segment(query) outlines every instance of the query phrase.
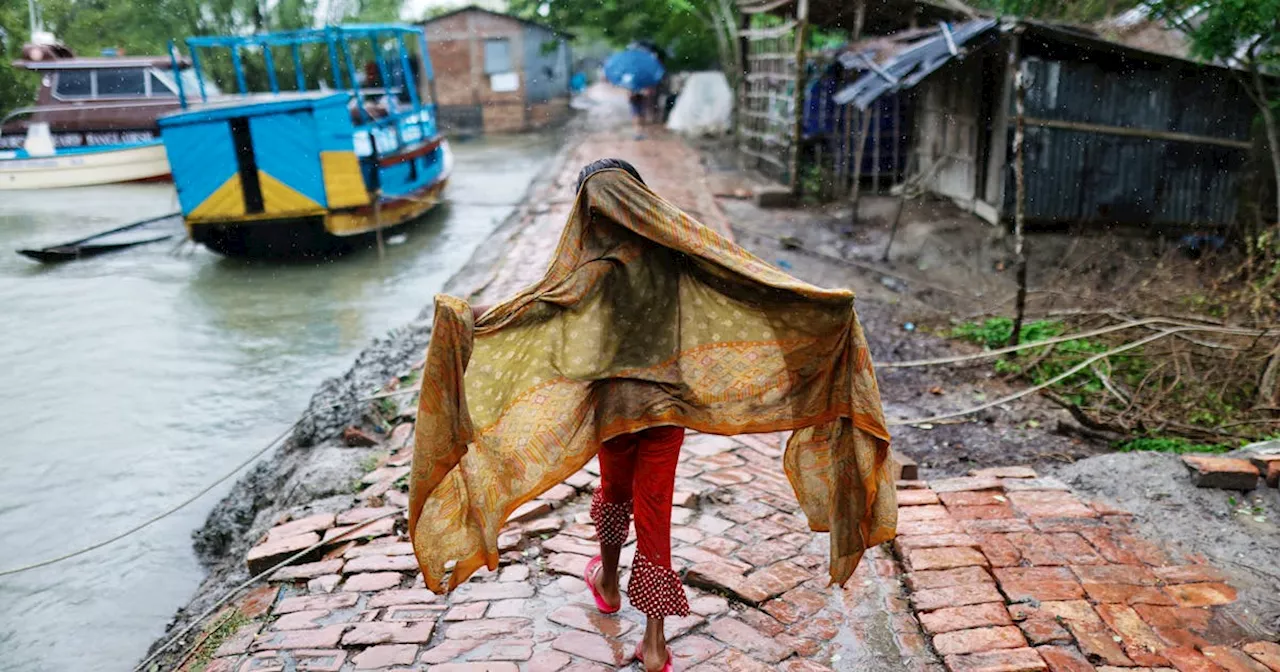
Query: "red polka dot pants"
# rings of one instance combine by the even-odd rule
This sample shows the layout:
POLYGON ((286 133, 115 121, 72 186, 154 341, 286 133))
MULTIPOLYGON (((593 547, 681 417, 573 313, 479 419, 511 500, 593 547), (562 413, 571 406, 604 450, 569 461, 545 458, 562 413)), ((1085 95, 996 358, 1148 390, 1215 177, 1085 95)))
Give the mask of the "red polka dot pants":
POLYGON ((670 528, 675 474, 685 430, 679 427, 657 427, 617 437, 604 443, 599 453, 601 484, 592 502, 591 514, 601 545, 621 546, 626 541, 632 510, 635 517, 637 548, 627 592, 630 601, 635 608, 649 617, 684 616, 689 614, 689 606, 680 579, 671 568, 670 528))

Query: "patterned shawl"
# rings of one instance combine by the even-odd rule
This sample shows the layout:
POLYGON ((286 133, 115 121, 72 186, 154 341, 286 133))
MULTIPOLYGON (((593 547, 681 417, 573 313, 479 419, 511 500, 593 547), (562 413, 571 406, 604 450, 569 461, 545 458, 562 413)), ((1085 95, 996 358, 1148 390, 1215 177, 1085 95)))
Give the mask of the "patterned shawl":
POLYGON ((865 549, 894 538, 896 507, 889 443, 870 354, 855 312, 852 291, 819 289, 788 276, 694 220, 619 169, 594 173, 580 190, 548 272, 539 283, 489 311, 473 324, 472 311, 463 300, 439 295, 421 387, 410 495, 409 531, 428 589, 438 592, 456 587, 482 566, 498 567, 498 534, 511 512, 581 469, 609 438, 654 426, 673 425, 720 435, 793 430, 782 464, 813 531, 830 532, 830 574, 841 585, 852 575, 865 549))

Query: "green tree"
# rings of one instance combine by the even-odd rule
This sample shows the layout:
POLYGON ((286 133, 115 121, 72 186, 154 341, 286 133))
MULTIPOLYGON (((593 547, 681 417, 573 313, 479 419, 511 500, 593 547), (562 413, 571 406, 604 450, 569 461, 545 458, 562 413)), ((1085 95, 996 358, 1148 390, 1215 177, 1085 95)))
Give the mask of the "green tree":
POLYGON ((1137 6, 1141 0, 979 0, 972 5, 979 9, 1006 15, 1028 18, 1076 23, 1092 23, 1112 16, 1137 6))
POLYGON ((0 0, 0 117, 14 108, 30 104, 35 87, 36 79, 33 74, 10 67, 8 63, 21 57, 21 47, 29 37, 28 17, 25 3, 21 3, 16 0, 0 0))
POLYGON ((672 68, 690 69, 705 68, 719 61, 727 72, 736 67, 733 51, 736 46, 735 16, 731 0, 511 0, 510 7, 514 13, 575 34, 585 39, 599 39, 620 48, 633 40, 650 39, 668 51, 671 57, 668 62, 672 68), (732 40, 727 35, 731 32, 735 36, 732 40))
MULTIPOLYGON (((1152 4, 1155 14, 1189 37, 1194 55, 1206 60, 1226 64, 1239 69, 1237 76, 1259 111, 1267 140, 1273 171, 1280 179, 1280 127, 1276 118, 1280 113, 1280 94, 1269 76, 1280 70, 1280 0, 1217 0, 1207 3, 1188 0, 1155 0, 1152 4)), ((1280 216, 1280 185, 1276 190, 1276 209, 1280 216)))

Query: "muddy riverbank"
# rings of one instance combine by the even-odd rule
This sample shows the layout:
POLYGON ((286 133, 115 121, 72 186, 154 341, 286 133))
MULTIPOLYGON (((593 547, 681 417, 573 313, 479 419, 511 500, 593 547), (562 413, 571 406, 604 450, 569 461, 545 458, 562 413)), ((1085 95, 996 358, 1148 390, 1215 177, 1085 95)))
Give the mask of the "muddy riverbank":
MULTIPOLYGON (((199 560, 209 573, 189 604, 179 610, 152 651, 249 575, 243 559, 250 546, 286 512, 297 515, 338 511, 350 507, 355 500, 353 486, 367 470, 368 459, 381 448, 349 446, 340 437, 346 427, 360 424, 369 402, 362 399, 381 389, 388 380, 406 373, 422 357, 430 338, 433 303, 426 303, 415 320, 371 342, 343 375, 325 381, 312 397, 311 402, 284 445, 248 471, 211 512, 205 524, 192 534, 199 560)), ((467 297, 483 289, 504 255, 508 240, 524 225, 552 187, 550 176, 557 175, 581 131, 579 123, 561 130, 562 148, 528 188, 520 204, 474 253, 466 265, 443 286, 442 293, 467 297)), ((177 661, 190 642, 180 643, 159 659, 161 670, 177 661)))

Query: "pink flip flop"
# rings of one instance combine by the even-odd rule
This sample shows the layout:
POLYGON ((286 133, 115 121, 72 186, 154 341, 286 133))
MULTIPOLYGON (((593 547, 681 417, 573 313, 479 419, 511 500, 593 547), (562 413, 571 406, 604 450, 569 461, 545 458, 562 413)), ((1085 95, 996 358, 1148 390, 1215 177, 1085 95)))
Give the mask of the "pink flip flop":
MULTIPOLYGON (((667 659, 661 671, 662 672, 673 672, 673 657, 669 648, 666 651, 667 659)), ((635 660, 640 662, 643 669, 643 659, 642 650, 643 642, 638 642, 635 653, 635 660)))
POLYGON ((584 572, 584 579, 599 611, 604 614, 612 614, 619 611, 621 605, 617 606, 610 606, 596 589, 593 579, 602 562, 601 556, 596 556, 588 562, 584 572))

